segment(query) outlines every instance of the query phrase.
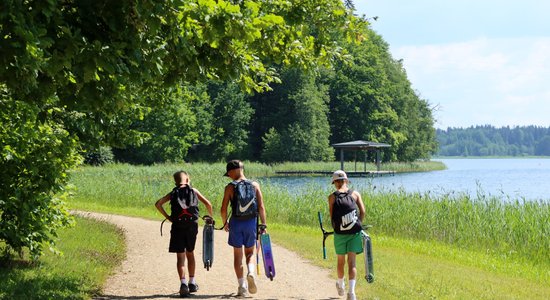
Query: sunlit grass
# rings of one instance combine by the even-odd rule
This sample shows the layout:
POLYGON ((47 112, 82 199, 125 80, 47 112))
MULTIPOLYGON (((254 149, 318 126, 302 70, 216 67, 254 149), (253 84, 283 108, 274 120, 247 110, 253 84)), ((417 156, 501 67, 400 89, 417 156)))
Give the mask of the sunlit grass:
MULTIPOLYGON (((540 265, 523 264, 481 251, 469 251, 439 242, 396 238, 371 233, 373 244, 375 279, 374 284, 368 284, 364 278, 365 273, 363 255, 359 255, 357 261, 358 280, 356 288, 358 299, 428 299, 432 298, 455 299, 545 299, 550 292, 548 269, 540 265)), ((273 224, 269 229, 274 242, 299 253, 305 258, 321 266, 332 269, 331 275, 335 278, 336 257, 334 250, 332 237, 327 238, 327 260, 322 260, 321 231, 315 228, 301 226, 273 224)))
MULTIPOLYGON (((374 226, 371 230, 375 247, 377 283, 368 286, 364 280, 359 287, 362 294, 374 299, 417 298, 491 299, 506 298, 508 292, 514 298, 542 298, 549 293, 550 271, 550 204, 543 202, 501 201, 480 191, 476 197, 450 192, 444 195, 433 195, 429 193, 410 193, 400 190, 394 192, 374 191, 365 188, 360 191, 364 199, 367 212, 366 222, 374 226), (486 282, 487 288, 480 287, 479 282, 486 282), (519 288, 524 285, 528 290, 519 288)), ((183 169, 190 173, 192 184, 213 202, 215 215, 218 219, 223 190, 229 179, 223 176, 225 163, 213 164, 169 164, 146 167, 123 165, 112 165, 98 168, 85 167, 72 173, 72 182, 77 188, 70 204, 72 208, 116 213, 162 219, 153 206, 154 202, 173 188, 173 171, 183 169)), ((321 237, 316 215, 319 210, 328 218, 327 197, 332 191, 330 186, 304 185, 299 192, 269 183, 264 177, 273 171, 268 166, 245 163, 247 177, 260 180, 268 214, 268 220, 274 241, 295 250, 305 257, 328 267, 334 268, 334 260, 322 261, 320 254, 321 237)), ((329 256, 334 257, 333 248, 329 242, 329 256)))
MULTIPOLYGON (((519 258, 537 262, 547 262, 550 252, 550 204, 543 202, 504 202, 480 192, 476 198, 472 198, 468 195, 450 193, 435 196, 428 193, 409 193, 402 190, 392 192, 361 190, 367 210, 367 222, 373 224, 376 232, 391 236, 440 241, 467 249, 479 249, 512 258, 519 258)), ((216 209, 221 206, 222 193, 229 179, 222 176, 225 170, 224 164, 214 164, 158 165, 149 167, 122 165, 112 165, 104 167, 85 167, 72 173, 72 182, 77 188, 70 205, 74 208, 101 211, 112 211, 129 215, 140 215, 145 211, 148 217, 160 217, 153 206, 154 202, 172 189, 173 185, 172 173, 176 170, 183 169, 189 172, 193 186, 199 189, 213 204, 216 209)), ((286 224, 292 224, 316 227, 315 217, 318 210, 328 215, 326 200, 332 190, 328 184, 324 189, 314 185, 305 186, 298 192, 282 188, 278 185, 270 185, 268 181, 263 181, 262 190, 270 220, 286 224)), ((253 179, 256 169, 264 176, 265 167, 249 163, 244 166, 246 171, 253 179)))
POLYGON ((77 217, 75 227, 59 230, 59 237, 57 245, 62 254, 61 256, 48 252, 35 263, 31 263, 26 256, 22 261, 12 260, 4 263, 0 268, 0 299, 89 299, 91 295, 99 294, 103 283, 111 272, 125 257, 125 247, 122 232, 113 225, 99 221, 95 221, 77 217))

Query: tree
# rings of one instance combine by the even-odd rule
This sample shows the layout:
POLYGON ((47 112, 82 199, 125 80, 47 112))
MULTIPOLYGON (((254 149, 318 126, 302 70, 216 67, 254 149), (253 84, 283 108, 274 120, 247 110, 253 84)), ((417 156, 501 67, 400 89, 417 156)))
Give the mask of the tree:
POLYGON ((317 82, 315 74, 301 71, 295 68, 291 68, 282 71, 282 83, 273 87, 273 91, 255 96, 252 101, 256 111, 254 122, 254 136, 262 136, 263 145, 256 142, 261 159, 269 162, 280 161, 300 161, 327 160, 333 158, 333 151, 329 144, 330 129, 327 117, 328 111, 328 90, 326 86, 317 82))
MULTIPOLYGON (((5 254, 9 254, 9 250, 21 251, 23 247, 27 247, 34 259, 38 257, 45 244, 53 244, 57 229, 70 223, 67 212, 61 204, 63 199, 66 195, 64 191, 67 174, 66 170, 76 164, 80 158, 76 150, 77 141, 60 125, 51 120, 51 116, 40 116, 37 107, 22 101, 12 99, 1 84, 0 87, 0 154, 1 169, 0 176, 0 240, 4 241, 9 247, 5 249, 5 254), (39 120, 44 117, 47 121, 39 120)), ((50 115, 58 113, 53 109, 42 113, 50 115)))
MULTIPOLYGON (((340 0, 288 1, 162 0, 114 1, 107 0, 87 1, 31 1, 5 0, 0 2, 0 85, 4 94, 2 99, 11 109, 24 109, 24 113, 16 111, 2 111, 2 126, 23 134, 17 140, 7 137, 11 132, 3 131, 1 148, 14 152, 3 157, 0 166, 3 170, 12 166, 11 157, 20 157, 12 177, 2 176, 2 203, 10 204, 22 200, 20 182, 31 182, 34 177, 46 177, 44 191, 30 191, 33 196, 54 200, 54 195, 66 181, 65 170, 75 166, 73 155, 80 146, 93 148, 105 143, 141 139, 141 133, 123 130, 135 120, 130 115, 134 112, 140 115, 162 103, 157 97, 149 97, 148 92, 157 88, 216 79, 235 81, 246 91, 260 91, 268 89, 268 83, 277 80, 277 75, 271 64, 288 64, 310 68, 345 54, 334 42, 335 37, 356 38, 355 28, 363 23, 348 12, 340 0), (26 150, 16 145, 24 141, 47 142, 35 137, 32 130, 50 132, 56 137, 51 141, 61 141, 65 133, 67 141, 50 143, 51 148, 34 152, 32 157, 24 154, 26 150), (36 160, 43 162, 42 169, 30 168, 36 160), (62 158, 71 158, 61 163, 62 158)), ((32 220, 34 197, 28 196, 31 202, 16 214, 11 210, 2 210, 2 219, 33 227, 37 231, 29 236, 20 226, 3 227, 3 236, 17 236, 22 243, 12 243, 13 239, 6 239, 8 246, 17 249, 27 245, 35 255, 41 251, 34 245, 55 228, 60 216, 48 212, 38 220, 32 220), (39 224, 27 224, 39 220, 39 224)))
POLYGON ((548 136, 544 136, 537 144, 535 151, 535 155, 537 155, 550 156, 550 135, 546 135, 548 136))
POLYGON ((434 120, 428 102, 420 98, 412 89, 401 62, 394 60, 390 55, 388 46, 381 37, 368 28, 362 34, 363 42, 359 44, 352 43, 344 44, 354 58, 351 62, 336 64, 334 71, 325 76, 327 83, 330 87, 330 107, 331 143, 335 143, 361 139, 371 141, 388 143, 392 147, 383 152, 392 160, 411 160, 428 157, 435 149, 435 133, 433 127, 434 120))
MULTIPOLYGON (((212 161, 226 160, 236 157, 243 157, 247 156, 248 150, 249 131, 250 123, 254 111, 247 99, 247 95, 234 83, 213 82, 209 82, 208 87, 208 93, 211 99, 208 109, 211 115, 211 126, 210 130, 206 135, 210 137, 206 140, 202 134, 198 146, 195 150, 195 157, 212 161)), ((209 122, 201 119, 199 122, 209 122)))
POLYGON ((199 139, 198 122, 210 123, 210 120, 205 118, 199 119, 200 114, 196 113, 199 108, 204 106, 210 100, 202 87, 179 86, 154 93, 155 97, 161 98, 162 106, 155 107, 149 110, 141 120, 136 120, 130 125, 130 129, 143 133, 144 137, 141 142, 116 150, 117 158, 122 161, 140 164, 149 164, 167 162, 183 162, 192 145, 197 143, 199 139))

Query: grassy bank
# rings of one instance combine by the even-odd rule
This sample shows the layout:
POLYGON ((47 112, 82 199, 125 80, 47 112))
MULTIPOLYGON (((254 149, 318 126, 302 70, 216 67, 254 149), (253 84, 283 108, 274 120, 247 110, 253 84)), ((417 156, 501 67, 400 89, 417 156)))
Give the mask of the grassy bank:
MULTIPOLYGON (((365 200, 367 211, 367 222, 374 225, 372 231, 375 247, 378 284, 360 287, 361 294, 382 298, 537 298, 550 292, 550 262, 550 246, 548 238, 550 231, 550 204, 540 202, 518 203, 504 203, 480 194, 475 200, 463 195, 450 194, 436 199, 429 194, 412 194, 404 192, 389 193, 360 190, 365 200), (525 293, 531 293, 529 297, 523 297, 525 293), (527 291, 519 286, 530 287, 527 291), (505 297, 509 291, 513 296, 505 297), (480 286, 479 281, 488 284, 480 286)), ((154 201, 167 193, 173 186, 171 175, 175 170, 184 169, 190 173, 193 185, 212 201, 216 212, 219 210, 223 189, 228 180, 222 176, 225 164, 189 164, 185 165, 160 165, 148 167, 112 165, 99 168, 85 167, 72 173, 72 181, 77 188, 70 204, 72 208, 109 212, 162 219, 153 206, 154 201)), ((295 194, 271 185, 266 181, 262 186, 274 241, 291 248, 317 263, 333 266, 334 260, 322 261, 319 253, 321 240, 315 212, 320 211, 327 217, 326 199, 332 188, 304 187, 303 193, 295 194)), ((273 167, 246 163, 245 168, 248 177, 261 177, 271 174, 273 167)))
POLYGON ((125 255, 125 248, 122 233, 111 224, 81 218, 77 218, 75 227, 63 229, 59 233, 58 249, 64 254, 61 256, 48 252, 36 262, 31 264, 28 260, 14 261, 0 263, 0 299, 89 299, 91 295, 98 294, 103 283, 113 268, 121 262, 125 255))

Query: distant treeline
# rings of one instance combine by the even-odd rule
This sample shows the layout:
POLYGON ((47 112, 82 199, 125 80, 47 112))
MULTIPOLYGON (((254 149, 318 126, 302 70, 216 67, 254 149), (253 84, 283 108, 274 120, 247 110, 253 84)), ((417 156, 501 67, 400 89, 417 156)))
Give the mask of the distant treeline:
POLYGON ((482 126, 474 126, 466 128, 447 128, 446 130, 436 129, 437 138, 439 142, 439 150, 438 155, 447 156, 550 156, 550 128, 535 126, 523 126, 509 127, 509 126, 498 128, 488 125, 482 126))

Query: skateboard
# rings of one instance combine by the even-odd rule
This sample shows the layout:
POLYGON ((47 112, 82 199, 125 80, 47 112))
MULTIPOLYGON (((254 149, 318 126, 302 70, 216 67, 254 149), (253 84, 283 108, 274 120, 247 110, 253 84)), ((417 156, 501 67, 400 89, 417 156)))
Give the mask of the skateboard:
POLYGON ((276 274, 275 270, 273 254, 269 235, 263 231, 264 227, 261 231, 260 237, 260 241, 262 253, 263 263, 264 265, 265 275, 272 281, 276 274))
POLYGON ((365 278, 369 284, 374 282, 373 256, 372 251, 372 241, 369 235, 364 231, 363 232, 362 230, 361 235, 363 239, 364 258, 365 268, 365 278))
POLYGON ((214 256, 214 219, 207 217, 203 217, 205 224, 203 228, 203 259, 204 267, 208 270, 212 267, 214 256))

